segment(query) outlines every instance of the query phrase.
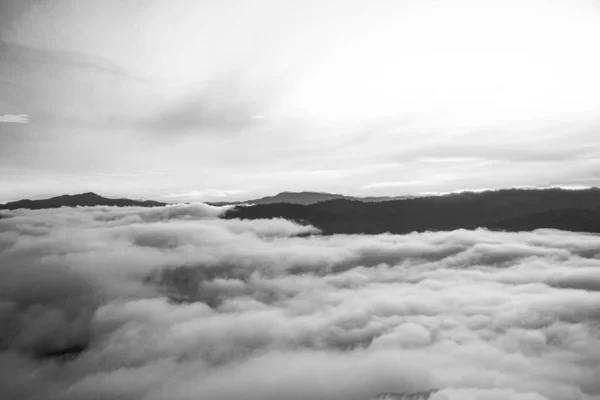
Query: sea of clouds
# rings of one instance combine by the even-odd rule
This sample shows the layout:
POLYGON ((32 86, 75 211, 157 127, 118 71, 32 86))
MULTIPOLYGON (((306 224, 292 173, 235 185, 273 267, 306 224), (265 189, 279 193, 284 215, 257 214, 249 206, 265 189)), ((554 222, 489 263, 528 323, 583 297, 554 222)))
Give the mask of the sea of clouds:
POLYGON ((523 233, 491 232, 487 230, 415 233, 406 235, 348 235, 320 236, 315 228, 283 220, 219 220, 224 208, 192 204, 152 208, 124 208, 102 207, 4 211, 0 215, 0 398, 4 399, 285 400, 367 400, 381 392, 412 392, 440 389, 430 400, 600 400, 600 236, 549 230, 523 233))

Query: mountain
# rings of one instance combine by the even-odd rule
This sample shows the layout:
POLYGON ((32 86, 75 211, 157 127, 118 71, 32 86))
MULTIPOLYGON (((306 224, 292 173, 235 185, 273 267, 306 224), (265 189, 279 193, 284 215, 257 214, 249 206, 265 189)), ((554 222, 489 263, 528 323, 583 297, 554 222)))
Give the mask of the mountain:
POLYGON ((437 390, 433 389, 432 390, 420 392, 409 393, 387 392, 379 394, 372 398, 372 400, 428 400, 433 393, 437 392, 437 390))
POLYGON ((224 218, 258 219, 263 218, 282 218, 310 224, 322 230, 323 234, 333 234, 337 233, 354 234, 358 233, 373 234, 389 232, 399 234, 417 231, 435 231, 444 230, 485 228, 498 230, 525 231, 541 228, 551 228, 574 231, 591 232, 600 232, 600 188, 581 190, 545 189, 509 189, 479 192, 464 192, 445 195, 378 202, 366 202, 344 199, 337 199, 307 205, 283 203, 235 207, 225 213, 224 218))
POLYGON ((344 199, 367 202, 378 202, 410 198, 413 196, 398 196, 394 197, 388 196, 383 196, 379 197, 375 196, 367 197, 360 197, 348 196, 337 194, 318 192, 305 192, 282 192, 273 196, 269 196, 251 200, 232 202, 211 202, 207 204, 218 206, 231 205, 252 204, 256 205, 265 204, 283 203, 309 205, 325 201, 344 199))
POLYGON ((140 201, 123 198, 119 198, 115 199, 102 197, 92 192, 86 193, 71 195, 63 195, 46 199, 36 200, 32 200, 26 199, 7 203, 0 206, 0 209, 10 210, 19 209, 34 209, 57 208, 65 206, 69 207, 82 206, 117 206, 121 207, 128 206, 148 207, 163 206, 167 204, 155 201, 140 201))
POLYGON ((319 202, 338 199, 343 199, 346 197, 339 194, 335 194, 315 192, 306 192, 282 192, 273 196, 268 196, 252 200, 233 202, 212 202, 208 204, 219 206, 227 205, 250 204, 271 204, 276 203, 305 204, 313 204, 319 202))
POLYGON ((511 231, 519 231, 528 230, 527 228, 533 226, 540 228, 548 228, 572 231, 591 232, 600 232, 600 212, 595 210, 583 209, 561 209, 527 214, 503 220, 496 223, 495 228, 511 231))

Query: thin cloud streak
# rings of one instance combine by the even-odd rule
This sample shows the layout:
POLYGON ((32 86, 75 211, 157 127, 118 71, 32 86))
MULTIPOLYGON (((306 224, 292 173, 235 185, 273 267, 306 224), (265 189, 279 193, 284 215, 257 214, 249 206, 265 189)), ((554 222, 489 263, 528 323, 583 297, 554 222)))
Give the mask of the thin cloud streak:
POLYGON ((4 115, 0 115, 0 122, 3 123, 13 123, 26 124, 30 122, 30 118, 28 115, 24 114, 20 114, 16 115, 12 114, 6 114, 4 115))

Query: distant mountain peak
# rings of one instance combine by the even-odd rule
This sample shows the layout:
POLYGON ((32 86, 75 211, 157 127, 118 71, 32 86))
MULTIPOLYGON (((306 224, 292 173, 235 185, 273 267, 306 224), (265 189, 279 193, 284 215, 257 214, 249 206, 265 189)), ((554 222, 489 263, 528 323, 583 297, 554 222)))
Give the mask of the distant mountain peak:
MULTIPOLYGON (((85 198, 90 199, 95 198, 93 199, 101 198, 105 198, 93 192, 84 192, 86 193, 69 194, 65 194, 57 196, 51 198, 59 199, 60 198, 67 199, 85 198)), ((36 201, 38 200, 34 200, 32 201, 36 201)))
MULTIPOLYGON (((53 197, 50 199, 70 199, 74 200, 77 199, 88 200, 92 200, 105 199, 105 197, 99 195, 93 192, 84 192, 86 193, 69 194, 65 194, 53 197)), ((37 201, 39 200, 35 200, 33 201, 37 201)))
POLYGON ((250 204, 254 205, 280 203, 284 203, 308 205, 326 201, 337 200, 349 200, 367 202, 377 202, 410 198, 413 196, 378 196, 360 197, 350 196, 334 193, 311 191, 302 191, 298 192, 284 191, 275 195, 267 196, 261 198, 243 201, 227 202, 210 202, 209 204, 220 206, 227 205, 250 204))
POLYGON ((426 391, 409 393, 389 392, 379 394, 371 400, 428 400, 433 393, 437 392, 437 389, 433 389, 426 391))
POLYGON ((285 195, 337 195, 335 194, 325 192, 309 191, 283 191, 271 197, 273 197, 285 195))
POLYGON ((86 192, 84 193, 73 195, 74 196, 91 197, 103 197, 93 192, 86 192))
POLYGON ((152 201, 142 201, 123 198, 113 199, 115 198, 106 198, 93 192, 87 192, 83 193, 70 195, 67 194, 45 199, 35 200, 26 199, 7 203, 0 206, 0 209, 7 209, 11 210, 18 209, 41 209, 65 207, 90 206, 115 206, 119 207, 130 206, 144 207, 163 206, 168 203, 152 201))

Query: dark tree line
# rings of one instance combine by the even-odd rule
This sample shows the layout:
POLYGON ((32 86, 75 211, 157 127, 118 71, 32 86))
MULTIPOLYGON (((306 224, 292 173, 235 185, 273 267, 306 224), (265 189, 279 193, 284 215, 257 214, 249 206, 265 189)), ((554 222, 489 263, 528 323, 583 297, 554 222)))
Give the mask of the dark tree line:
POLYGON ((309 205, 282 203, 235 207, 227 212, 223 218, 259 219, 264 218, 283 218, 313 225, 326 234, 342 233, 353 234, 357 233, 374 234, 387 232, 400 234, 416 231, 432 231, 482 228, 513 231, 528 231, 540 228, 550 228, 573 231, 592 232, 600 232, 600 188, 581 190, 545 189, 508 189, 476 193, 472 192, 371 203, 344 199, 327 201, 309 205))

